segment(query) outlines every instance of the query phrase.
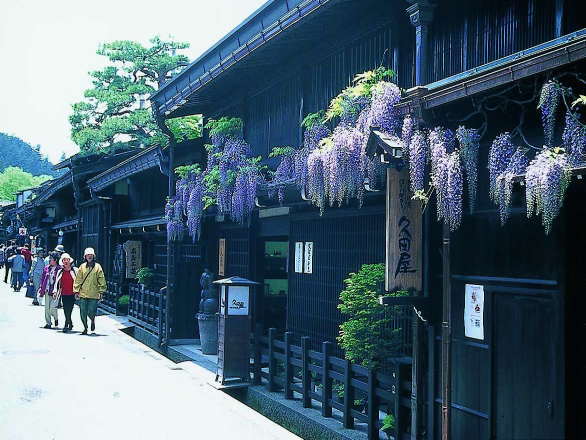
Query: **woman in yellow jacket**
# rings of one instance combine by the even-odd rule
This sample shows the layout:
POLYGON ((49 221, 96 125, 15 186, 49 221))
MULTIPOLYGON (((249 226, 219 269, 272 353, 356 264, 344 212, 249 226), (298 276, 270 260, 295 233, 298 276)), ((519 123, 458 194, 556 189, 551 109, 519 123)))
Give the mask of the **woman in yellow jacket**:
POLYGON ((104 273, 100 264, 95 261, 95 253, 93 248, 87 248, 84 252, 84 257, 85 261, 79 268, 76 275, 73 288, 76 298, 80 300, 80 314, 82 323, 84 327, 83 335, 87 335, 88 326, 87 325, 87 318, 89 315, 91 322, 91 331, 95 331, 95 318, 97 310, 97 305, 107 287, 104 273))

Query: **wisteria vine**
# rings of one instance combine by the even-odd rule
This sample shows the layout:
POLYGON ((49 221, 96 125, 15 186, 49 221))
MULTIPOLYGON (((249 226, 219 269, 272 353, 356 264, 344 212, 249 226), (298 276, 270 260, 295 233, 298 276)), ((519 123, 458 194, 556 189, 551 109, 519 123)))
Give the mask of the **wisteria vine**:
MULTIPOLYGON (((308 115, 303 122, 303 144, 300 148, 276 147, 269 157, 279 157, 280 161, 268 184, 269 194, 284 203, 286 186, 294 183, 323 214, 327 206, 340 206, 353 200, 362 204, 365 192, 365 182, 377 186, 384 182, 385 167, 379 160, 366 155, 366 146, 371 132, 374 128, 403 143, 404 161, 409 170, 410 184, 413 197, 427 202, 431 193, 435 193, 437 202, 437 217, 453 231, 462 224, 464 192, 466 188, 469 211, 474 211, 478 191, 480 136, 479 130, 459 126, 455 132, 442 126, 429 130, 421 127, 411 115, 402 117, 396 108, 402 93, 389 79, 390 71, 378 70, 358 75, 353 86, 346 89, 333 100, 328 111, 308 115)), ((544 132, 544 145, 531 161, 529 149, 515 145, 513 141, 519 134, 517 130, 500 134, 491 143, 488 158, 489 197, 499 208, 501 224, 509 218, 514 183, 519 176, 525 175, 527 191, 527 216, 541 215, 545 232, 549 233, 562 205, 573 167, 584 163, 586 151, 586 127, 580 121, 580 114, 566 105, 565 123, 561 138, 561 146, 555 148, 557 111, 568 90, 552 79, 543 85, 538 105, 544 132)), ((236 222, 246 222, 254 208, 258 185, 265 182, 259 158, 250 158, 251 147, 242 137, 243 122, 236 118, 222 118, 207 125, 212 143, 208 147, 208 163, 203 171, 196 167, 184 170, 177 181, 176 195, 168 200, 165 211, 170 239, 180 239, 186 231, 195 241, 201 232, 202 218, 206 209, 215 204, 219 212, 236 222)))
POLYGON ((220 214, 227 215, 232 221, 243 222, 248 218, 254 209, 257 187, 263 179, 259 163, 261 158, 250 158, 251 147, 242 137, 242 121, 237 118, 223 118, 217 120, 210 120, 206 126, 209 130, 212 144, 206 146, 208 161, 205 170, 201 171, 198 166, 179 167, 176 171, 179 177, 176 184, 176 195, 168 200, 165 211, 166 215, 168 236, 172 240, 181 240, 185 231, 195 240, 199 239, 204 211, 215 204, 220 214))

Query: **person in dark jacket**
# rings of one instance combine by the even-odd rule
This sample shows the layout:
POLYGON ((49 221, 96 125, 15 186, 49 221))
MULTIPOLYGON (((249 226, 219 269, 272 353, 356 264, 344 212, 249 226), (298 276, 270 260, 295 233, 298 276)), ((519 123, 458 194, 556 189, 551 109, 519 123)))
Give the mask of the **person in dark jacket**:
POLYGON ((10 242, 9 246, 6 248, 5 253, 6 260, 5 269, 5 273, 4 282, 8 284, 8 279, 9 273, 11 269, 12 264, 9 260, 10 257, 16 254, 16 247, 14 246, 14 242, 10 242))
POLYGON ((0 269, 3 268, 6 261, 5 250, 5 246, 6 245, 2 244, 0 246, 0 269))
POLYGON ((24 257, 25 261, 25 269, 23 272, 23 283, 26 283, 29 277, 30 270, 32 263, 32 251, 31 253, 29 244, 25 244, 21 249, 21 255, 24 257))
POLYGON ((21 254, 20 249, 17 249, 16 255, 11 256, 8 261, 11 263, 12 276, 11 285, 15 292, 20 292, 23 282, 23 274, 26 268, 26 263, 25 259, 21 254))

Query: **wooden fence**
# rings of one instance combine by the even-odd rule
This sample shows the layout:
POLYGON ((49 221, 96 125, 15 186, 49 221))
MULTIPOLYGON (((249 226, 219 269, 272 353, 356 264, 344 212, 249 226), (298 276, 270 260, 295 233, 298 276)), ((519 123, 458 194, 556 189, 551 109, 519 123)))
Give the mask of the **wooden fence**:
POLYGON ((263 335, 260 327, 255 330, 253 349, 252 378, 255 384, 265 384, 269 391, 282 391, 286 399, 299 399, 305 408, 320 408, 322 416, 337 418, 345 428, 356 429, 358 424, 366 428, 369 440, 379 439, 381 434, 380 430, 384 416, 390 413, 395 417, 395 429, 391 434, 394 439, 410 438, 408 432, 410 425, 411 359, 407 357, 395 358, 386 367, 384 373, 372 370, 332 355, 333 343, 323 342, 320 351, 311 350, 309 337, 301 337, 301 346, 293 344, 293 333, 285 332, 282 339, 277 339, 276 329, 269 329, 267 337, 263 335))
POLYGON ((116 282, 108 281, 107 284, 107 289, 104 293, 102 300, 99 304, 100 307, 107 311, 111 313, 116 313, 116 307, 118 298, 123 295, 123 288, 121 284, 116 282))
POLYGON ((159 290, 151 290, 144 288, 137 284, 129 284, 129 293, 130 299, 128 313, 129 320, 141 327, 142 327, 157 335, 161 333, 164 328, 164 324, 166 300, 166 295, 159 290))

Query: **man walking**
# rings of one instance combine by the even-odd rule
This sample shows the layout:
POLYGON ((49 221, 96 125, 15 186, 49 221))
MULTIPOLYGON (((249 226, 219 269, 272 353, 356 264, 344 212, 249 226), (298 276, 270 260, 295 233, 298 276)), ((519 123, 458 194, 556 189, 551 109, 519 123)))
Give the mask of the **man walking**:
POLYGON ((95 318, 97 310, 97 305, 107 287, 104 273, 101 265, 95 262, 95 252, 93 248, 87 248, 84 252, 84 262, 79 268, 76 275, 73 290, 76 296, 76 299, 80 299, 80 316, 84 329, 81 335, 87 335, 88 326, 87 323, 87 316, 91 321, 91 332, 95 331, 95 318))
POLYGON ((8 283, 9 272, 10 272, 12 264, 10 257, 16 254, 16 248, 13 241, 11 241, 8 246, 5 250, 5 256, 6 260, 5 267, 5 272, 4 283, 8 283))
POLYGON ((12 275, 11 285, 15 292, 19 292, 22 286, 23 282, 23 273, 25 269, 26 265, 25 258, 21 254, 20 248, 18 248, 15 255, 11 256, 8 261, 11 265, 12 275))
POLYGON ((32 263, 30 274, 32 281, 34 287, 35 297, 33 301, 33 305, 40 305, 43 299, 38 293, 40 288, 41 283, 41 279, 44 271, 45 266, 44 255, 44 250, 41 248, 36 248, 36 256, 33 258, 32 263))

